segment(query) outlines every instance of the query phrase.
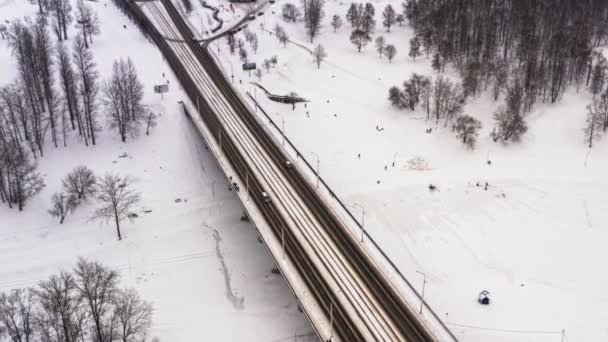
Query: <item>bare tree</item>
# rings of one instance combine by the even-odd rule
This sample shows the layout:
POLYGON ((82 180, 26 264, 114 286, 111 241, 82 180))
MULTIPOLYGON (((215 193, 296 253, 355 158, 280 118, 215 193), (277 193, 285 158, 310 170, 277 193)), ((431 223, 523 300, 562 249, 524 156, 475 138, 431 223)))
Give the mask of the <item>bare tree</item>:
POLYGON ((78 99, 78 87, 76 81, 76 75, 72 65, 71 58, 67 49, 63 44, 59 43, 57 46, 57 56, 60 81, 63 92, 63 100, 68 111, 72 130, 76 129, 77 125, 79 135, 84 139, 85 145, 88 145, 88 136, 86 133, 85 125, 78 99))
POLYGON ((288 22, 294 22, 294 23, 298 20, 301 15, 300 11, 294 4, 290 3, 285 3, 282 7, 282 15, 284 20, 288 22))
POLYGON ((387 28, 387 32, 390 32, 391 27, 395 24, 396 20, 396 12, 390 3, 385 8, 382 14, 383 20, 382 22, 383 26, 387 28))
POLYGON ((317 65, 319 69, 321 64, 326 58, 327 54, 324 48, 321 44, 318 44, 313 51, 313 60, 317 65))
POLYGON ((352 28, 355 29, 359 29, 361 24, 361 18, 363 10, 363 5, 359 3, 359 4, 352 2, 351 3, 348 10, 346 14, 346 18, 349 23, 350 23, 352 28))
POLYGON ((334 30, 334 34, 341 26, 342 28, 343 23, 342 18, 338 15, 337 14, 333 16, 331 22, 331 26, 332 26, 334 30))
POLYGON ((265 68, 267 73, 268 73, 270 68, 272 64, 270 60, 271 59, 264 59, 263 63, 263 67, 265 68))
POLYGON ((117 331, 120 339, 124 342, 128 342, 145 337, 145 333, 152 323, 152 319, 153 309, 151 303, 142 300, 134 289, 126 289, 128 290, 119 291, 116 298, 116 305, 114 313, 118 323, 117 331))
POLYGON ((243 48, 244 49, 239 49, 239 57, 242 63, 247 63, 248 61, 248 55, 247 50, 243 48))
POLYGON ((403 109, 407 107, 407 103, 408 103, 407 99, 404 94, 398 87, 394 86, 389 89, 389 96, 388 98, 392 105, 398 108, 399 109, 403 109))
POLYGON ((376 23, 375 16, 375 9, 371 3, 366 3, 362 10, 360 11, 361 15, 359 25, 360 23, 360 29, 367 33, 369 35, 374 32, 375 27, 376 23))
POLYGON ((405 18, 403 14, 398 14, 395 19, 395 22, 401 27, 405 21, 405 18))
POLYGON ((146 135, 149 135, 151 128, 155 127, 157 124, 157 115, 151 111, 150 111, 147 116, 146 121, 146 135))
POLYGON ((287 42, 289 41, 289 37, 285 30, 279 25, 277 24, 274 29, 274 32, 277 37, 277 38, 281 44, 285 47, 287 42))
POLYGON ((0 327, 3 327, 11 342, 34 342, 33 335, 34 293, 32 289, 13 289, 9 295, 0 292, 0 327))
POLYGON ((255 53, 256 55, 259 48, 259 42, 257 36, 254 32, 249 41, 251 49, 254 51, 254 55, 255 53))
POLYGON ((51 209, 47 210, 51 216, 60 218, 59 224, 63 224, 64 220, 67 215, 67 213, 73 211, 77 204, 76 199, 72 196, 66 195, 63 191, 58 193, 54 193, 51 200, 52 204, 51 209))
POLYGON ((82 104, 85 121, 85 132, 90 139, 92 144, 96 145, 96 132, 100 130, 97 121, 97 111, 98 107, 97 100, 99 90, 98 83, 98 74, 92 53, 87 49, 81 36, 77 36, 74 40, 73 49, 73 55, 79 79, 78 90, 82 104))
POLYGON ((42 321, 52 326, 58 339, 65 342, 76 342, 81 332, 79 328, 78 320, 80 316, 79 311, 81 300, 78 295, 73 276, 67 272, 62 272, 57 275, 50 276, 48 280, 40 282, 36 294, 42 310, 39 314, 42 321))
POLYGON ((18 205, 19 211, 22 211, 27 201, 32 197, 40 192, 44 186, 43 180, 37 170, 38 165, 31 157, 31 156, 22 146, 15 142, 7 142, 4 138, 0 136, 0 156, 2 156, 2 160, 0 160, 0 196, 2 200, 8 202, 9 206, 13 203, 18 205))
POLYGON ((324 15, 323 7, 326 0, 306 0, 305 3, 305 26, 307 30, 307 33, 310 38, 312 43, 314 39, 318 34, 321 26, 321 21, 324 15))
POLYGON ((492 89, 493 96, 495 101, 499 98, 500 95, 506 87, 508 82, 508 70, 509 72, 508 64, 502 59, 498 59, 494 64, 492 68, 492 72, 494 80, 494 83, 492 89))
POLYGON ((123 142, 126 142, 127 136, 136 137, 139 133, 140 124, 145 121, 145 109, 142 103, 143 95, 143 84, 139 81, 135 67, 130 58, 125 60, 114 61, 112 78, 103 85, 103 102, 109 117, 111 127, 116 128, 123 142))
POLYGON ((464 102, 464 95, 462 88, 459 84, 455 84, 451 81, 443 76, 439 76, 435 80, 433 92, 434 98, 434 111, 436 122, 437 124, 441 118, 445 118, 446 125, 457 115, 461 113, 464 102))
POLYGON ((362 48, 366 45, 371 41, 371 39, 370 35, 363 30, 359 29, 355 29, 351 34, 350 39, 351 43, 357 48, 358 52, 361 52, 362 48))
POLYGON ((587 105, 587 115, 586 124, 584 132, 585 136, 585 140, 589 148, 593 148, 593 142, 599 138, 602 132, 603 120, 601 113, 600 102, 598 98, 594 98, 591 104, 587 105))
POLYGON ((62 185, 69 196, 74 197, 78 201, 85 200, 89 197, 94 195, 96 190, 96 178, 93 171, 89 168, 85 166, 78 166, 68 173, 62 180, 62 185))
POLYGON ((118 289, 117 284, 120 276, 117 272, 106 267, 97 262, 89 261, 80 257, 74 269, 74 275, 75 279, 74 283, 78 293, 78 297, 85 303, 88 308, 88 312, 93 322, 93 335, 95 342, 104 342, 111 341, 112 332, 110 328, 112 324, 113 308, 118 289))
POLYGON ((44 17, 39 17, 35 26, 34 35, 36 46, 36 50, 37 62, 42 82, 44 98, 45 98, 47 106, 46 106, 50 125, 51 137, 55 147, 58 147, 57 130, 58 123, 56 112, 57 114, 58 99, 55 91, 54 82, 54 63, 52 56, 53 47, 51 46, 51 42, 44 17))
POLYGON ((482 126, 480 121, 468 115, 462 115, 457 117, 456 122, 453 128, 456 133, 458 138, 462 140, 462 142, 466 147, 470 149, 474 149, 478 133, 482 126))
POLYGON ((421 46, 420 40, 419 40, 418 36, 413 37, 409 42, 409 54, 408 54, 415 62, 416 57, 420 56, 421 54, 420 48, 421 46))
POLYGON ((107 174, 99 181, 97 190, 99 202, 103 205, 97 209, 93 217, 103 222, 114 221, 117 231, 118 240, 122 239, 120 228, 120 223, 126 219, 132 220, 134 216, 133 207, 140 201, 140 194, 131 188, 134 182, 130 177, 121 177, 115 174, 107 174))
POLYGON ((384 52, 385 52, 386 42, 385 38, 382 36, 378 36, 375 40, 375 46, 376 50, 379 55, 379 56, 381 59, 384 52))
POLYGON ((522 115, 504 106, 500 106, 498 110, 495 112, 494 117, 496 125, 491 135, 494 141, 500 141, 503 143, 507 143, 508 141, 512 141, 516 142, 520 141, 521 137, 527 130, 527 125, 522 115))
POLYGON ((67 28, 71 23, 73 19, 71 14, 72 8, 69 0, 51 0, 49 4, 53 15, 53 28, 56 34, 59 41, 61 41, 68 38, 67 32, 67 28))
POLYGON ((92 45, 92 36, 100 33, 100 27, 99 20, 96 14, 89 6, 84 3, 84 0, 78 0, 76 7, 75 15, 76 23, 80 28, 81 33, 83 40, 85 48, 88 49, 90 43, 92 45), (88 35, 88 41, 86 40, 88 35))
POLYGON ((392 63, 392 61, 396 55, 397 54, 397 50, 395 46, 391 44, 387 44, 384 50, 384 52, 388 60, 392 63))

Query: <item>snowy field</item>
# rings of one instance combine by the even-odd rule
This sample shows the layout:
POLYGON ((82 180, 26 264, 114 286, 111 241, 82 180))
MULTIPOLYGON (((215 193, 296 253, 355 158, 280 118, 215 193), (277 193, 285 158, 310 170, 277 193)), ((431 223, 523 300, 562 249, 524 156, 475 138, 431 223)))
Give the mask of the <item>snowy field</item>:
MULTIPOLYGON (((606 311, 608 280, 605 263, 608 258, 607 242, 608 200, 604 194, 608 191, 608 142, 603 138, 590 151, 583 142, 586 104, 592 100, 586 89, 578 93, 572 88, 555 105, 539 104, 527 118, 529 129, 522 143, 505 147, 492 141, 489 135, 493 126, 492 114, 502 101, 494 102, 486 92, 467 102, 465 112, 483 122, 476 151, 466 150, 449 129, 426 122, 422 111, 399 111, 391 107, 387 99, 389 86, 399 85, 414 72, 435 76, 428 59, 421 57, 414 61, 407 56, 408 43, 414 32, 408 27, 394 27, 389 34, 381 27, 380 14, 387 3, 401 9, 397 1, 373 1, 378 21, 375 37, 381 33, 399 52, 392 63, 378 57, 372 42, 359 54, 349 40, 350 28, 347 23, 335 33, 328 23, 334 13, 344 17, 350 2, 327 0, 321 34, 312 45, 306 36, 303 23, 285 23, 281 17, 281 6, 289 1, 281 0, 267 8, 264 15, 249 24, 249 29, 257 34, 260 46, 256 55, 246 43, 251 61, 261 66, 264 59, 277 55, 278 65, 263 74, 260 84, 273 93, 286 94, 293 91, 310 101, 305 108, 301 103, 295 108, 269 101, 249 82, 258 82, 257 77, 242 71, 238 55, 230 55, 226 41, 219 43, 219 57, 228 76, 234 69, 235 85, 244 93, 251 92, 280 127, 283 120, 286 134, 314 166, 319 155, 321 174, 357 216, 361 216, 361 206, 365 208, 365 229, 379 242, 410 281, 421 289, 423 272, 427 275, 426 299, 460 339, 467 342, 508 341, 561 341, 564 328, 566 341, 608 341, 608 315, 606 311), (326 48, 328 58, 318 70, 307 50, 320 43, 326 48), (274 28, 276 22, 284 27, 293 42, 284 47, 266 31, 274 28), (478 293, 485 289, 492 293, 493 303, 487 308, 476 303, 478 293), (437 191, 429 192, 429 184, 435 184, 437 191)), ((448 76, 458 78, 456 71, 445 69, 448 76)), ((240 32, 237 37, 246 40, 240 32)))
MULTIPOLYGON (((305 335, 297 341, 310 341, 311 328, 303 315, 298 311, 296 302, 281 276, 271 273, 273 262, 262 245, 258 243, 256 231, 251 224, 239 221, 243 211, 232 192, 228 191, 220 172, 177 102, 185 97, 157 48, 142 37, 137 29, 110 2, 102 1, 89 3, 98 13, 102 24, 101 35, 94 37, 93 49, 100 74, 104 79, 110 74, 113 60, 122 57, 132 57, 145 88, 145 104, 162 116, 150 136, 143 135, 125 144, 120 142, 117 134, 105 127, 96 147, 87 148, 74 137, 66 148, 53 149, 49 142, 46 156, 40 160, 40 169, 46 184, 45 189, 26 205, 23 213, 0 206, 0 293, 15 288, 32 286, 61 269, 68 270, 75 264, 78 256, 96 260, 121 271, 121 286, 133 286, 155 306, 154 322, 149 337, 158 336, 161 341, 293 341, 294 334, 305 335), (123 226, 123 241, 117 241, 114 226, 100 224, 90 219, 96 204, 92 202, 81 207, 61 225, 47 213, 52 193, 60 189, 62 177, 77 165, 87 165, 100 175, 110 171, 137 178, 136 189, 142 193, 142 201, 138 207, 139 218, 123 226), (170 83, 170 93, 161 98, 152 92, 152 85, 164 82, 163 72, 170 83)), ((0 20, 19 18, 36 13, 37 8, 20 0, 0 0, 0 20)), ((5 41, 0 41, 0 68, 3 82, 8 82, 15 76, 15 65, 5 41)))

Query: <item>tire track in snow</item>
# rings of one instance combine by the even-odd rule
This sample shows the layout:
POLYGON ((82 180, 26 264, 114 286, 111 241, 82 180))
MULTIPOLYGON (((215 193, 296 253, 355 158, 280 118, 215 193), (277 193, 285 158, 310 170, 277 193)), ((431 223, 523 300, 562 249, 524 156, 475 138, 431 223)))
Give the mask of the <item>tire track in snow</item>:
POLYGON ((235 309, 240 310, 244 310, 244 297, 237 296, 234 292, 231 283, 231 278, 229 270, 226 264, 224 256, 220 247, 221 237, 219 231, 205 223, 204 222, 204 226, 212 231, 213 235, 216 245, 216 255, 220 263, 222 272, 224 277, 225 287, 225 294, 227 298, 232 304, 235 309))

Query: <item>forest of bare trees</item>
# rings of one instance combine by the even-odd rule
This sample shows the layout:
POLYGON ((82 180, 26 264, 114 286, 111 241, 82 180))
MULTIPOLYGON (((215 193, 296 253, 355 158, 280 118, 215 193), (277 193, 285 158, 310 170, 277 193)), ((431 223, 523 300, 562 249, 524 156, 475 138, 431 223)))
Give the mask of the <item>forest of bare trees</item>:
MULTIPOLYGON (((156 116, 148 111, 142 103, 143 85, 138 79, 133 62, 129 59, 116 61, 112 77, 102 86, 91 46, 94 35, 99 33, 99 22, 96 14, 87 3, 78 0, 73 11, 69 0, 40 0, 39 13, 35 19, 15 20, 6 26, 5 33, 10 50, 17 66, 17 77, 9 83, 0 87, 0 200, 10 207, 23 208, 28 199, 39 192, 45 184, 37 171, 37 159, 44 156, 49 147, 67 147, 71 139, 89 146, 96 145, 104 117, 112 128, 116 128, 123 142, 129 137, 135 137, 142 126, 146 126, 146 134, 156 123, 156 116), (70 25, 74 25, 78 33, 69 38, 70 25)), ((70 205, 68 196, 57 195, 53 203, 60 205, 56 209, 62 219, 70 205)))
MULTIPOLYGON (((558 101, 569 86, 576 87, 577 92, 587 88, 597 99, 608 92, 606 88, 606 59, 596 49, 608 42, 608 1, 592 0, 584 2, 573 0, 534 1, 502 0, 481 1, 473 0, 458 1, 440 0, 406 0, 403 4, 403 13, 415 31, 415 36, 410 42, 410 56, 414 58, 423 54, 430 58, 433 69, 440 73, 444 71, 446 63, 452 63, 462 76, 462 87, 465 99, 489 88, 494 99, 499 100, 503 94, 505 102, 494 115, 496 125, 492 135, 495 141, 517 141, 527 130, 525 118, 537 102, 552 103, 558 101)), ((590 142, 604 129, 602 118, 606 116, 600 105, 592 104, 589 111, 586 139, 590 142)))
POLYGON ((19 289, 14 289, 7 293, 0 293, 0 339, 12 342, 27 342, 31 341, 44 342, 58 341, 67 342, 82 342, 143 341, 152 322, 153 306, 148 302, 143 300, 134 289, 120 289, 119 284, 120 276, 118 272, 97 262, 80 258, 71 272, 62 271, 40 282, 34 287, 19 289))

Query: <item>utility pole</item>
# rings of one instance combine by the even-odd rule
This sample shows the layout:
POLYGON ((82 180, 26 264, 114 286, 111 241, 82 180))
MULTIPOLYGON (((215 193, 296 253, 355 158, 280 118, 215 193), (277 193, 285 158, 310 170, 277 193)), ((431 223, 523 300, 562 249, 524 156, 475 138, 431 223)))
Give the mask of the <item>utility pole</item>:
POLYGON ((421 298, 419 313, 422 314, 423 307, 424 301, 424 297, 426 281, 426 274, 418 270, 415 271, 423 276, 423 285, 421 294, 421 298))
POLYGON ((317 182, 316 186, 317 190, 319 188, 320 178, 320 159, 318 155, 316 153, 312 152, 311 152, 317 159, 317 172, 316 170, 317 178, 317 182))
POLYGON ((364 227, 365 209, 363 206, 358 203, 354 203, 353 205, 355 205, 362 209, 361 229, 361 238, 360 242, 363 243, 365 232, 364 227))

